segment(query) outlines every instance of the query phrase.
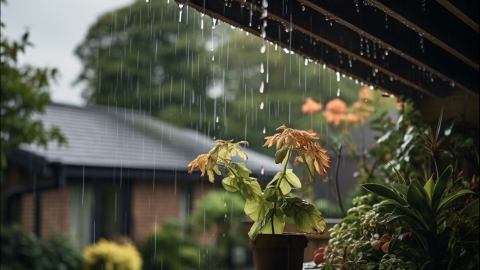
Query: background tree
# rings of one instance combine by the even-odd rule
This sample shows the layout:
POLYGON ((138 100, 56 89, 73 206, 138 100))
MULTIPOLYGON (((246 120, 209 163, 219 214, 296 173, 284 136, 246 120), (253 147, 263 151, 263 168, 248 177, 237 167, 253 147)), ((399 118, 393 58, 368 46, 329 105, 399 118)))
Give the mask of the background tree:
POLYGON ((298 128, 314 128, 320 132, 327 133, 322 118, 317 119, 303 114, 300 108, 308 96, 324 103, 338 95, 350 102, 356 99, 356 91, 361 87, 352 80, 337 76, 335 72, 316 64, 310 63, 298 55, 287 53, 282 49, 240 30, 191 10, 186 6, 181 10, 175 2, 157 1, 137 1, 131 5, 104 15, 91 27, 84 42, 77 47, 76 52, 85 67, 77 80, 85 83, 84 96, 89 103, 132 108, 144 111, 176 125, 192 128, 214 138, 248 140, 254 150, 268 152, 262 148, 264 134, 283 124, 298 128), (265 45, 264 54, 259 50, 265 45))
MULTIPOLYGON (((18 53, 25 53, 25 48, 32 45, 28 39, 28 32, 26 32, 19 41, 10 42, 5 38, 3 32, 0 47, 0 68, 1 108, 0 113, 2 121, 0 132, 1 146, 1 171, 7 167, 7 161, 6 157, 9 151, 23 143, 34 143, 46 147, 48 141, 55 140, 61 143, 65 143, 66 139, 57 127, 53 126, 48 128, 44 126, 42 122, 32 117, 36 114, 44 112, 45 106, 50 103, 50 97, 48 89, 51 80, 55 78, 57 71, 56 69, 42 68, 37 68, 27 65, 23 66, 19 66, 17 60, 18 53)), ((2 22, 1 29, 5 27, 2 22)), ((2 5, 7 2, 2 0, 2 5)))

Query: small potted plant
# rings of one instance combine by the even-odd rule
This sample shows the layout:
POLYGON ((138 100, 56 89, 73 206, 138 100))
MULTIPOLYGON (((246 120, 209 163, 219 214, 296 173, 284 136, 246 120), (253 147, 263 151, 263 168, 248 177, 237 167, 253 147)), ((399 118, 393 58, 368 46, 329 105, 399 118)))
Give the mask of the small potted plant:
POLYGON ((240 145, 249 145, 246 141, 237 142, 220 140, 214 141, 214 146, 208 153, 200 155, 188 165, 189 173, 193 172, 195 168, 199 168, 203 177, 207 173, 210 182, 214 182, 215 174, 227 176, 222 180, 223 187, 230 192, 240 191, 246 200, 244 209, 246 215, 250 217, 254 222, 249 232, 250 244, 254 251, 255 261, 257 269, 302 269, 304 247, 308 246, 305 233, 314 234, 323 233, 326 227, 322 214, 310 203, 298 197, 291 196, 291 188, 301 188, 301 182, 292 169, 287 169, 290 158, 295 150, 296 160, 307 169, 310 181, 314 183, 316 174, 327 176, 326 168, 330 168, 330 159, 325 149, 321 147, 315 133, 289 128, 282 126, 277 129, 282 132, 266 138, 265 146, 270 147, 276 144, 275 163, 282 164, 283 169, 275 175, 263 190, 255 178, 250 177, 251 172, 243 162, 232 161, 232 157, 238 154, 245 162, 249 159, 240 145), (293 223, 301 233, 291 234, 284 233, 284 227, 286 223, 293 223))

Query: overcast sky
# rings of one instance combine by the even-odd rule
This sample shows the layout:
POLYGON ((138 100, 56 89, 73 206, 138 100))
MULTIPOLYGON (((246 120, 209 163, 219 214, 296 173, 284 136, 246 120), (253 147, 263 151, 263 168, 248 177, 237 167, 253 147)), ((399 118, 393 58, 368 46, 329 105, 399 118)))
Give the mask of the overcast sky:
POLYGON ((20 63, 29 63, 37 67, 55 67, 61 72, 57 83, 51 85, 51 97, 54 102, 81 105, 85 104, 81 97, 82 85, 71 86, 81 70, 81 62, 74 54, 75 47, 83 41, 90 26, 94 24, 99 16, 134 2, 134 0, 8 0, 7 5, 1 5, 1 21, 7 26, 2 29, 2 37, 18 40, 28 27, 30 34, 30 40, 35 46, 27 49, 26 54, 19 57, 20 63))

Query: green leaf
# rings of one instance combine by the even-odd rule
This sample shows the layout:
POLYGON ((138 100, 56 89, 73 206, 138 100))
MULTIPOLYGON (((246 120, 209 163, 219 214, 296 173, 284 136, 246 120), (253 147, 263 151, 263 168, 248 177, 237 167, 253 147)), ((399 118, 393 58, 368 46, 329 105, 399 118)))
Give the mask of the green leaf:
POLYGON ((272 209, 274 204, 264 199, 259 202, 252 200, 247 199, 244 208, 245 214, 250 217, 253 221, 259 221, 265 216, 268 211, 272 209))
POLYGON ((285 147, 281 147, 283 148, 278 149, 275 154, 275 162, 276 164, 283 163, 284 160, 287 156, 287 154, 289 150, 289 148, 285 147))
POLYGON ((291 154, 292 149, 293 148, 289 147, 287 152, 282 162, 282 166, 285 168, 287 167, 291 154))
POLYGON ((384 197, 387 198, 392 199, 396 201, 400 204, 402 205, 406 205, 407 204, 406 200, 399 195, 388 187, 389 186, 373 183, 369 183, 361 185, 364 187, 364 188, 371 192, 384 197))
POLYGON ((397 201, 391 199, 387 199, 380 202, 379 205, 390 204, 395 206, 396 207, 394 211, 398 215, 403 215, 413 220, 418 227, 424 230, 427 230, 429 226, 425 222, 418 214, 418 213, 414 211, 406 206, 397 202, 397 201))
POLYGON ((313 205, 309 204, 310 205, 303 205, 299 207, 295 215, 294 220, 297 227, 299 231, 307 233, 312 233, 316 234, 325 232, 326 224, 321 214, 313 205))
POLYGON ((268 186, 264 191, 264 196, 267 201, 272 202, 276 202, 278 199, 277 191, 277 187, 275 186, 268 186))
POLYGON ((449 181, 453 172, 453 169, 451 165, 442 173, 442 174, 438 179, 436 183, 435 184, 434 190, 432 196, 432 208, 438 212, 439 205, 449 181))
POLYGON ((236 171, 237 175, 238 176, 244 178, 249 179, 251 172, 246 166, 245 164, 241 163, 232 162, 232 164, 236 171))
POLYGON ((411 185, 414 185, 422 195, 422 196, 428 204, 429 208, 431 208, 431 202, 428 195, 426 191, 423 187, 419 182, 418 180, 412 180, 411 183, 411 185))
POLYGON ((282 234, 284 230, 285 223, 281 218, 283 214, 278 208, 275 212, 275 215, 273 215, 273 209, 271 209, 265 216, 263 219, 253 224, 249 232, 249 236, 252 241, 255 241, 258 236, 258 234, 272 234, 272 228, 271 224, 272 220, 272 215, 273 217, 273 222, 275 233, 276 234, 282 234))
POLYGON ((446 196, 441 200, 436 212, 436 214, 440 214, 444 209, 444 208, 448 207, 449 204, 456 199, 466 194, 470 194, 475 193, 472 191, 467 189, 463 189, 451 194, 450 194, 446 196))
POLYGON ((225 189, 230 192, 235 192, 239 190, 238 183, 238 178, 237 180, 234 176, 231 176, 227 177, 222 180, 222 184, 225 189))
POLYGON ((233 150, 236 152, 231 151, 233 152, 232 155, 233 156, 235 152, 245 161, 248 161, 248 157, 240 146, 239 143, 235 143, 233 146, 233 150))
POLYGON ((406 182, 402 175, 400 173, 393 164, 390 163, 390 166, 391 164, 393 170, 394 170, 396 174, 400 184, 402 184, 406 185, 406 182))
POLYGON ((431 202, 432 202, 432 198, 435 184, 433 180, 433 177, 429 177, 431 178, 425 183, 424 188, 427 194, 430 201, 431 202))
POLYGON ((477 199, 471 202, 463 209, 458 213, 462 216, 464 216, 469 219, 478 218, 479 216, 479 198, 477 198, 477 199))
POLYGON ((294 174, 292 169, 287 169, 286 172, 285 176, 289 183, 293 186, 297 188, 301 188, 301 183, 298 177, 294 174))
POLYGON ((277 180, 280 181, 279 187, 281 192, 282 192, 283 195, 285 195, 289 193, 290 193, 291 189, 291 187, 289 183, 284 179, 286 178, 282 178, 282 179, 277 180))
POLYGON ((402 195, 406 198, 407 196, 408 186, 407 186, 403 184, 396 183, 392 183, 391 185, 393 189, 402 195))
POLYGON ((309 178, 310 182, 314 183, 315 181, 315 170, 314 163, 313 159, 309 156, 308 155, 304 157, 302 156, 297 156, 296 159, 306 167, 309 174, 309 178))
POLYGON ((420 217, 428 227, 429 228, 432 221, 432 212, 427 199, 417 187, 417 186, 412 183, 409 187, 408 190, 407 197, 407 201, 414 211, 418 212, 420 217))
POLYGON ((263 198, 263 194, 261 188, 256 179, 252 178, 248 179, 243 178, 239 179, 239 186, 243 196, 247 199, 249 199, 257 201, 261 201, 263 198))

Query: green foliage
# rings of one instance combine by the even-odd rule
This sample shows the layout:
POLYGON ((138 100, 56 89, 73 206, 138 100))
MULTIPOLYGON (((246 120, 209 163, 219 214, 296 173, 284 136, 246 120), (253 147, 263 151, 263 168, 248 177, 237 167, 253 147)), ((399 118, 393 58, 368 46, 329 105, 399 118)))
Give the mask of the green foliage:
POLYGON ((81 268, 82 259, 81 252, 75 246, 71 238, 65 235, 53 234, 46 240, 41 240, 31 233, 23 230, 16 226, 12 226, 6 227, 2 226, 0 234, 0 240, 1 244, 0 253, 0 268, 6 270, 27 270, 36 269, 40 270, 61 269, 69 269, 73 270, 81 268))
POLYGON ((325 199, 319 199, 314 202, 315 207, 325 216, 329 218, 341 218, 344 216, 343 215, 339 206, 325 199))
POLYGON ((133 244, 129 242, 121 243, 101 239, 96 243, 88 246, 84 249, 83 253, 85 260, 84 259, 83 269, 88 270, 138 270, 142 269, 142 259, 139 253, 133 244))
POLYGON ((3 35, 0 44, 0 71, 1 107, 0 111, 2 122, 0 131, 1 147, 1 171, 7 167, 6 156, 10 150, 14 149, 22 143, 34 143, 42 146, 46 146, 48 141, 55 140, 61 143, 65 143, 66 139, 61 133, 58 127, 53 126, 46 128, 41 121, 34 119, 33 115, 44 112, 44 106, 51 102, 48 87, 51 80, 55 78, 57 69, 37 68, 28 65, 19 67, 17 61, 19 53, 25 53, 26 47, 32 46, 28 39, 29 35, 27 31, 22 37, 20 41, 9 42, 3 35))
POLYGON ((330 231, 332 237, 329 243, 333 250, 324 269, 340 268, 345 269, 355 268, 364 269, 473 269, 478 266, 479 241, 478 184, 478 148, 474 142, 474 133, 463 125, 454 125, 454 120, 446 120, 447 128, 443 129, 441 116, 434 132, 421 122, 417 111, 407 102, 397 123, 391 123, 382 115, 371 124, 384 134, 377 139, 378 145, 370 152, 374 162, 363 167, 359 176, 367 195, 354 200, 354 207, 349 210, 346 217, 330 231), (458 147, 465 139, 469 148, 458 147), (468 175, 461 173, 465 168, 468 175))
POLYGON ((139 249, 144 262, 143 269, 147 270, 162 269, 182 269, 187 270, 192 269, 201 269, 210 263, 210 258, 207 249, 201 249, 191 237, 186 237, 182 235, 179 225, 174 221, 165 221, 160 229, 149 236, 141 245, 139 249))

